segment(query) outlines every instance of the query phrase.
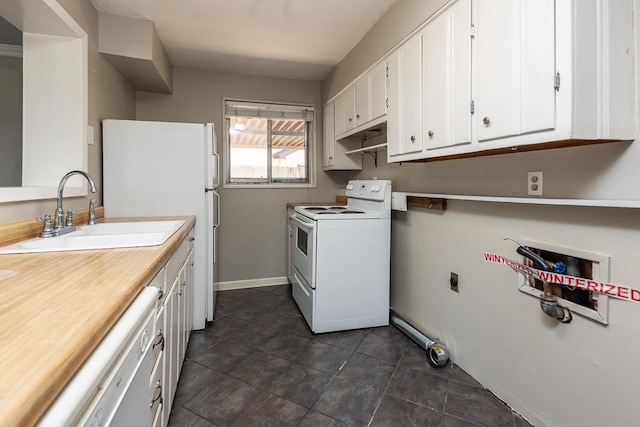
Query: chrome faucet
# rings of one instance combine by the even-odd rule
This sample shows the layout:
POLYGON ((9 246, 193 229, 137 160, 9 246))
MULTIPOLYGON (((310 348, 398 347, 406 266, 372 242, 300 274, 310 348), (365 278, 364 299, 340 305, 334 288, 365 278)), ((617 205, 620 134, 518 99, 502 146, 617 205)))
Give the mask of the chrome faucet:
POLYGON ((59 184, 58 188, 58 192, 56 214, 56 224, 53 230, 53 236, 57 236, 65 234, 75 230, 76 228, 73 222, 73 216, 75 212, 71 211, 67 212, 67 219, 65 224, 63 205, 63 192, 65 184, 70 177, 77 174, 84 176, 90 184, 90 188, 92 193, 96 192, 95 184, 92 178, 84 171, 74 170, 64 175, 59 184))

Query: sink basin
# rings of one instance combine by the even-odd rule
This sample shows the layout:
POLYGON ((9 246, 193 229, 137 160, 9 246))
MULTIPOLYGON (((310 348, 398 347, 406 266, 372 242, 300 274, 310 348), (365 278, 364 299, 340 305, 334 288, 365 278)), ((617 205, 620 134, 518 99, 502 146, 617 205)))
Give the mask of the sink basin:
POLYGON ((169 237, 183 225, 185 221, 179 220, 177 221, 157 221, 135 222, 104 223, 92 225, 79 226, 76 231, 58 237, 46 238, 36 238, 23 241, 15 244, 0 248, 0 254, 8 254, 84 250, 152 246, 163 244, 169 237))

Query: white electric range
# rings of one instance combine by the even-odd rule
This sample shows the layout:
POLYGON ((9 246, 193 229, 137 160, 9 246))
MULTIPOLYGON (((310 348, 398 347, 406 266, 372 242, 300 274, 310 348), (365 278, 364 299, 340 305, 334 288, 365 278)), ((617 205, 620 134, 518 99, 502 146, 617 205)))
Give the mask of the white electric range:
POLYGON ((292 250, 292 261, 294 269, 293 296, 312 331, 318 333, 389 325, 390 245, 391 221, 391 180, 351 180, 346 187, 347 206, 299 206, 295 208, 293 218, 295 244, 292 250))

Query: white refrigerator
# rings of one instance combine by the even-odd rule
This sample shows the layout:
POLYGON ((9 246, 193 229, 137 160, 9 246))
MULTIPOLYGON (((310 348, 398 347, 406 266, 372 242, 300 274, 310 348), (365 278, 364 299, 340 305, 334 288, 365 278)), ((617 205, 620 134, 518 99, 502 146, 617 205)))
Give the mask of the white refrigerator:
POLYGON ((193 304, 194 310, 193 329, 203 329, 207 320, 213 320, 216 296, 216 244, 215 239, 220 217, 219 195, 215 190, 219 183, 219 159, 216 153, 216 141, 213 123, 201 124, 120 120, 104 120, 102 125, 103 139, 103 199, 106 218, 151 216, 171 216, 196 215, 194 250, 194 281, 193 304))

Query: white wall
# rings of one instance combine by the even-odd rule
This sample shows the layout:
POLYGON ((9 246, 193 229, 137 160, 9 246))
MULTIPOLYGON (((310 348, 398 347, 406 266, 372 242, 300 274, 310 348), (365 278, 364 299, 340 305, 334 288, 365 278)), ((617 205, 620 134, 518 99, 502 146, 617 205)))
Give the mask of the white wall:
MULTIPOLYGON (((636 266, 640 255, 640 211, 631 209, 562 207, 454 201, 450 200, 446 213, 414 209, 404 213, 394 212, 392 226, 392 307, 424 332, 440 338, 449 348, 454 361, 536 426, 638 426, 640 407, 636 402, 640 389, 640 378, 634 366, 640 356, 640 304, 610 299, 608 327, 575 314, 572 323, 564 325, 546 317, 541 311, 537 300, 517 290, 517 274, 508 268, 483 262, 482 253, 488 251, 515 258, 515 244, 503 241, 504 237, 532 240, 611 256, 610 281, 640 289, 636 266), (460 274, 460 293, 450 292, 448 279, 451 272, 460 274)), ((544 192, 546 197, 625 199, 640 200, 640 171, 637 166, 640 155, 640 143, 633 142, 421 164, 387 164, 383 159, 375 169, 369 156, 365 157, 364 170, 356 176, 367 178, 376 177, 393 179, 394 190, 485 195, 526 196, 527 171, 544 171, 544 192)), ((353 53, 337 68, 343 76, 357 77, 370 64, 357 60, 367 53, 353 53)), ((382 29, 376 26, 354 50, 384 38, 382 29)), ((413 2, 400 0, 394 7, 397 15, 416 13, 413 2)), ((325 100, 342 88, 329 78, 322 83, 325 100)), ((388 32, 391 38, 398 37, 398 28, 388 32)), ((637 23, 640 5, 635 1, 637 23)), ((639 54, 636 41, 636 61, 639 54)))
POLYGON ((452 360, 536 426, 637 426, 640 410, 635 402, 640 392, 640 383, 634 367, 640 355, 640 304, 609 299, 610 324, 605 326, 575 314, 570 324, 561 324, 543 314, 536 299, 517 290, 517 273, 506 267, 483 262, 483 252, 494 252, 517 260, 515 243, 502 241, 505 237, 532 240, 611 256, 611 282, 639 288, 636 267, 640 251, 634 243, 640 239, 637 211, 620 209, 579 208, 449 201, 449 209, 444 213, 415 210, 394 213, 392 227, 392 305, 395 310, 424 332, 440 338, 450 349, 452 360), (460 275, 459 294, 449 291, 450 271, 460 275))
POLYGON ((321 134, 322 124, 320 83, 315 82, 291 80, 180 68, 175 68, 173 94, 167 95, 138 92, 137 101, 137 119, 142 120, 200 122, 214 122, 218 143, 218 153, 222 154, 224 145, 223 97, 297 103, 311 103, 317 107, 314 154, 317 179, 317 188, 283 189, 236 189, 219 187, 221 198, 221 224, 218 242, 218 282, 273 278, 284 278, 286 274, 286 240, 287 236, 286 207, 287 202, 312 202, 333 201, 340 185, 344 186, 346 173, 329 176, 321 172, 321 134))
MULTIPOLYGON (((91 2, 84 0, 59 0, 59 2, 87 33, 89 37, 88 42, 88 84, 89 88, 88 113, 89 125, 94 126, 95 144, 88 147, 88 172, 94 179, 98 187, 98 199, 101 206, 101 189, 102 164, 101 133, 100 128, 102 119, 111 118, 135 119, 135 91, 113 67, 98 53, 98 14, 91 2)), ((52 213, 55 209, 55 200, 40 200, 42 201, 7 203, 0 204, 0 222, 6 222, 34 218, 47 212, 52 213)), ((65 209, 88 209, 88 199, 96 196, 90 195, 86 197, 65 199, 65 209)))

